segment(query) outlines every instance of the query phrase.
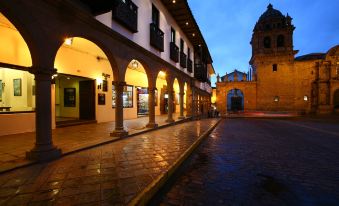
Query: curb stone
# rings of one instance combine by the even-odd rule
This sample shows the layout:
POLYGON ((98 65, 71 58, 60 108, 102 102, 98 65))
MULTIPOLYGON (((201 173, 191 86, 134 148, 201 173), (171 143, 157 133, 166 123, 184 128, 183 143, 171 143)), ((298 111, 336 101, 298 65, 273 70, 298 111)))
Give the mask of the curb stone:
POLYGON ((182 164, 194 151, 200 144, 216 127, 221 121, 223 119, 219 118, 219 120, 212 126, 209 129, 199 136, 197 140, 182 154, 180 156, 170 167, 166 172, 160 175, 150 184, 140 193, 133 199, 129 202, 128 206, 136 206, 134 205, 141 206, 146 205, 151 199, 170 178, 174 173, 182 164))

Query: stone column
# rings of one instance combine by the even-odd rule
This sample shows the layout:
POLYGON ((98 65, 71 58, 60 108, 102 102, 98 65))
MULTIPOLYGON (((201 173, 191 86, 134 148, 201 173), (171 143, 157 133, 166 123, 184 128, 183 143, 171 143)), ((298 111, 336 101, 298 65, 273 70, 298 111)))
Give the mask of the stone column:
POLYGON ((145 126, 148 128, 154 128, 158 127, 158 124, 156 124, 155 119, 155 88, 151 87, 149 87, 148 90, 148 99, 149 115, 149 123, 145 126))
POLYGON ((180 95, 180 114, 179 119, 185 119, 184 112, 184 96, 185 94, 182 90, 179 95, 180 95))
POLYGON ((174 94, 173 88, 172 86, 168 86, 168 117, 166 121, 166 122, 170 123, 174 122, 173 115, 173 95, 174 97, 173 92, 174 94))
POLYGON ((30 151, 26 153, 26 158, 30 160, 39 161, 46 161, 55 159, 61 156, 61 150, 54 146, 52 140, 52 128, 51 93, 51 80, 52 74, 57 71, 54 69, 36 68, 32 68, 32 72, 35 76, 35 84, 36 94, 35 98, 36 102, 36 115, 35 119, 36 123, 36 140, 34 148, 30 151))
POLYGON ((114 137, 123 137, 128 135, 128 132, 124 130, 123 117, 123 90, 125 85, 126 87, 126 82, 122 82, 114 81, 113 84, 115 88, 116 94, 116 99, 115 118, 115 129, 110 135, 114 137))

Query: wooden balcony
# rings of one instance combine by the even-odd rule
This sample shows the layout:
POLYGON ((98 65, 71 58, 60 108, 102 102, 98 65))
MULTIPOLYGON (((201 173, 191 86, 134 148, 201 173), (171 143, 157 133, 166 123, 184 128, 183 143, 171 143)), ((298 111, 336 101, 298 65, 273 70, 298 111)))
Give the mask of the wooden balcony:
POLYGON ((190 73, 192 73, 192 68, 193 70, 192 65, 192 59, 191 61, 188 57, 187 62, 187 71, 190 73))
POLYGON ((114 0, 112 11, 112 18, 121 24, 129 30, 135 34, 138 30, 138 7, 130 0, 125 0, 125 2, 122 0, 114 0))
POLYGON ((176 45, 174 42, 170 42, 170 59, 177 63, 178 61, 179 63, 179 47, 177 46, 176 45))
POLYGON ((195 64, 194 73, 194 77, 198 80, 202 82, 207 82, 207 68, 206 64, 195 64))
POLYGON ((180 65, 182 68, 186 68, 187 66, 187 55, 182 52, 180 52, 180 65))
POLYGON ((165 51, 164 50, 164 32, 160 30, 156 24, 152 23, 150 25, 150 44, 155 48, 161 52, 165 51))

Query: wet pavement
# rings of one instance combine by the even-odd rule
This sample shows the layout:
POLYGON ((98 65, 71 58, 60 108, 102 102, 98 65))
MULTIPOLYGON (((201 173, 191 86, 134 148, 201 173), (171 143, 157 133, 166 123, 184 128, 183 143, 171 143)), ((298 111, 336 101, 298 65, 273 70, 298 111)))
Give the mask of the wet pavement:
POLYGON ((0 205, 13 205, 17 206, 22 205, 59 205, 63 206, 72 205, 125 205, 141 192, 155 179, 160 175, 167 171, 171 164, 195 142, 201 134, 205 132, 217 122, 217 119, 204 119, 206 120, 193 121, 149 132, 139 135, 65 156, 58 160, 45 164, 38 164, 6 173, 0 175, 0 205))
MULTIPOLYGON (((59 128, 52 131, 53 143, 59 148, 61 148, 63 153, 66 153, 110 141, 115 140, 120 138, 111 137, 110 134, 115 128, 115 122, 106 122, 104 123, 79 125, 67 127, 59 128)), ((28 133, 24 133, 4 136, 0 136, 0 172, 20 166, 32 163, 25 158, 25 154, 33 148, 35 143, 35 132, 30 132, 28 133)), ((134 119, 124 121, 125 130, 129 132, 129 134, 134 134, 149 130, 149 129, 144 126, 148 123, 149 118, 147 116, 134 119)), ((156 121, 160 126, 167 125, 165 121, 167 119, 167 115, 156 116, 156 121)), ((177 121, 182 121, 178 119, 178 114, 174 114, 173 117, 177 121)))
POLYGON ((290 205, 339 205, 339 121, 334 121, 318 118, 297 118, 289 120, 255 119, 224 119, 184 164, 172 179, 152 201, 152 205, 290 205))

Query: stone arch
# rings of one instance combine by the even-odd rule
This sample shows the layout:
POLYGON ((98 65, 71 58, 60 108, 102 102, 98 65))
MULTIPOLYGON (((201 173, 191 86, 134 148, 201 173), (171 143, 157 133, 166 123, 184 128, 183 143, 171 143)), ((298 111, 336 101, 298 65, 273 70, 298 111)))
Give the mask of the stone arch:
POLYGON ((226 93, 226 103, 227 111, 243 111, 244 109, 244 103, 245 95, 243 91, 242 90, 235 87, 231 89, 229 89, 226 93))
MULTIPOLYGON (((93 34, 86 34, 74 32, 72 32, 67 35, 63 35, 63 38, 60 38, 55 46, 54 51, 54 55, 55 59, 60 49, 67 39, 78 38, 84 39, 92 43, 98 47, 103 52, 109 63, 112 71, 114 81, 118 81, 120 80, 119 76, 120 72, 121 72, 119 68, 120 68, 115 58, 108 45, 103 42, 99 39, 93 34)), ((101 58, 103 57, 99 56, 98 61, 102 60, 101 58)))
POLYGON ((0 29, 0 42, 1 40, 5 41, 1 43, 3 48, 6 48, 6 54, 1 54, 0 62, 5 63, 21 66, 29 67, 33 65, 33 57, 35 62, 37 62, 38 57, 36 53, 35 45, 31 37, 31 35, 27 30, 25 26, 21 24, 19 20, 14 17, 10 15, 10 18, 0 10, 0 21, 4 24, 3 26, 8 28, 8 30, 4 29, 0 29), (18 55, 27 55, 27 59, 20 61, 20 59, 13 57, 13 54, 8 54, 9 48, 4 44, 8 44, 9 47, 11 47, 13 43, 13 34, 16 38, 15 43, 19 48, 12 52, 18 55), (10 35, 11 41, 4 39, 10 35), (18 54, 19 51, 23 51, 23 54, 18 54), (11 34, 7 34, 7 31, 11 32, 11 34))

